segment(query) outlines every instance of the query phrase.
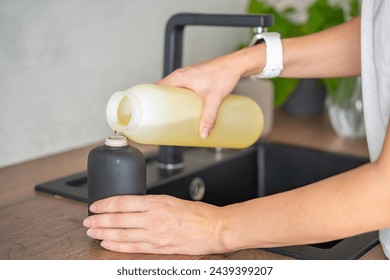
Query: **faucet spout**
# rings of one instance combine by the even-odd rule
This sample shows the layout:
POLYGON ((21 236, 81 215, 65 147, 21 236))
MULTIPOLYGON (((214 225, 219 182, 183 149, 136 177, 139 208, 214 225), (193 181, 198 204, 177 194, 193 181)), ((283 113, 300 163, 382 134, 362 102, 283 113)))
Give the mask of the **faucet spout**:
MULTIPOLYGON (((163 76, 165 76, 182 66, 183 42, 183 37, 184 27, 189 25, 206 26, 246 27, 256 28, 261 30, 273 25, 273 15, 254 15, 222 14, 206 14, 184 13, 180 13, 173 16, 168 20, 165 31, 164 61, 163 70, 163 76)), ((164 146, 160 146, 158 159, 160 168, 169 169, 179 169, 184 167, 183 156, 183 147, 164 146)))

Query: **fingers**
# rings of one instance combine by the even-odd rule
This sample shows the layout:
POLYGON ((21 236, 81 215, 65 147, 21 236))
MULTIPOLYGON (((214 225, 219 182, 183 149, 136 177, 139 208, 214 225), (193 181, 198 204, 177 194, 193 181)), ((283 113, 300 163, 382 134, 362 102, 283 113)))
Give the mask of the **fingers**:
POLYGON ((114 251, 132 253, 137 253, 141 252, 146 253, 152 253, 161 252, 162 248, 166 247, 167 244, 160 240, 155 236, 151 236, 147 230, 141 229, 117 229, 91 228, 93 229, 88 229, 87 234, 90 237, 98 240, 102 240, 101 246, 107 249, 114 251))
POLYGON ((174 71, 173 73, 156 82, 156 84, 160 85, 164 85, 175 86, 180 87, 181 85, 176 77, 176 75, 174 71))
POLYGON ((100 200, 93 203, 90 207, 90 211, 94 213, 112 213, 123 212, 121 213, 130 212, 142 212, 147 210, 147 207, 145 199, 148 199, 144 196, 130 195, 124 195, 120 196, 115 196, 100 200))
POLYGON ((216 207, 201 203, 195 203, 164 195, 149 195, 141 197, 133 196, 121 196, 104 199, 95 203, 97 211, 102 211, 109 208, 111 212, 97 214, 90 216, 84 220, 84 225, 89 228, 86 234, 95 239, 102 240, 101 246, 111 251, 131 253, 161 253, 165 254, 176 253, 182 253, 201 254, 212 251, 220 251, 219 243, 214 247, 214 241, 217 235, 215 230, 219 228, 215 218, 216 207), (120 206, 111 205, 119 202, 120 206), (126 209, 131 212, 120 212, 126 209))
MULTIPOLYGON (((169 197, 160 195, 158 196, 146 196, 149 197, 150 211, 123 213, 116 212, 115 208, 110 204, 121 201, 122 197, 118 197, 120 200, 112 198, 99 201, 100 210, 113 208, 115 213, 104 213, 90 216, 85 219, 83 225, 89 228, 86 234, 94 239, 103 240, 100 245, 109 250, 118 252, 135 253, 168 253, 169 249, 165 248, 168 243, 167 238, 161 237, 161 232, 166 233, 171 231, 173 227, 172 223, 168 223, 173 219, 161 219, 162 208, 169 206, 169 197), (157 228, 157 221, 161 222, 157 228)), ((135 196, 123 196, 124 200, 132 200, 135 196)), ((128 204, 123 204, 122 209, 129 209, 128 204)), ((138 200, 136 196, 135 203, 138 200)))
POLYGON ((92 238, 100 240, 112 241, 117 242, 149 242, 153 240, 147 240, 147 231, 143 229, 125 229, 107 228, 109 229, 103 228, 91 228, 87 230, 87 235, 92 238))
POLYGON ((105 214, 93 215, 88 217, 84 220, 83 225, 90 228, 146 228, 145 220, 146 222, 145 216, 141 213, 116 213, 114 214, 105 214))
POLYGON ((209 135, 215 124, 217 116, 218 110, 221 104, 223 99, 219 96, 215 95, 208 95, 205 100, 201 118, 200 127, 199 131, 201 138, 206 139, 209 135))
POLYGON ((213 72, 215 75, 215 71, 210 71, 210 67, 207 63, 193 66, 189 66, 182 68, 176 70, 161 80, 156 83, 159 84, 187 88, 194 91, 202 98, 204 106, 202 112, 199 130, 200 137, 204 139, 208 137, 215 124, 218 110, 225 96, 231 92, 224 86, 219 89, 213 84, 218 82, 218 77, 212 78, 213 72))
POLYGON ((170 253, 169 250, 165 249, 164 247, 160 247, 156 246, 153 244, 145 242, 120 242, 103 240, 101 243, 101 246, 106 249, 112 251, 126 253, 141 253, 160 254, 164 253, 165 254, 170 253))
POLYGON ((93 215, 86 218, 83 223, 87 227, 96 227, 135 228, 143 228, 147 226, 146 222, 151 218, 147 216, 149 212, 154 213, 161 214, 163 210, 168 208, 171 203, 176 200, 169 196, 163 195, 123 195, 121 196, 117 196, 111 197, 94 202, 90 207, 90 210, 99 215, 93 215), (158 212, 152 210, 158 209, 158 212))
POLYGON ((189 78, 189 77, 193 76, 194 69, 191 67, 185 67, 177 69, 162 79, 155 83, 161 85, 166 85, 180 87, 187 87, 191 89, 193 88, 188 84, 189 78))

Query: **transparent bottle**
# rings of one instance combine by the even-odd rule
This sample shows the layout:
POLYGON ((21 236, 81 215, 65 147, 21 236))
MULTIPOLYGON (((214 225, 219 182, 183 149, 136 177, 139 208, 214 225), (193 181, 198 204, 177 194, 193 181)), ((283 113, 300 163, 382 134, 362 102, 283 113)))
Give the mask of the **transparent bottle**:
POLYGON ((248 97, 231 94, 225 98, 220 107, 214 129, 206 139, 202 139, 199 134, 200 118, 203 104, 201 98, 195 93, 189 89, 151 84, 140 84, 125 91, 114 93, 108 101, 106 113, 107 121, 113 130, 120 132, 133 141, 144 144, 179 146, 208 147, 237 148, 244 148, 254 144, 259 138, 264 126, 263 114, 257 103, 248 97))

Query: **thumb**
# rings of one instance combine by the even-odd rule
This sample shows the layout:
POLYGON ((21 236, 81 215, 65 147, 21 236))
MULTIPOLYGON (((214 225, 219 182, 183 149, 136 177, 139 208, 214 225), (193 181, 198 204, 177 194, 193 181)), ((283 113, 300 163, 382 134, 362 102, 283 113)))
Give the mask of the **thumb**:
POLYGON ((181 85, 181 84, 173 73, 156 82, 155 83, 155 84, 160 85, 164 85, 180 87, 181 85))
POLYGON ((223 99, 217 96, 213 95, 208 95, 205 100, 202 112, 199 131, 201 138, 206 139, 209 135, 215 124, 219 108, 221 104, 223 99))

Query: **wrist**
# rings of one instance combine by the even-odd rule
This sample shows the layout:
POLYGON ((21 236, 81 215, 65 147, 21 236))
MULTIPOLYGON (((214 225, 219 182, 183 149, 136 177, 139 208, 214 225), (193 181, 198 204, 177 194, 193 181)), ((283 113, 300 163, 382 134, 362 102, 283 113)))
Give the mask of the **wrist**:
POLYGON ((258 74, 264 69, 266 62, 266 49, 264 44, 261 44, 253 46, 244 48, 234 53, 237 56, 235 57, 238 61, 238 68, 240 71, 241 77, 246 77, 252 75, 258 74))
POLYGON ((241 232, 236 229, 242 229, 240 224, 237 224, 241 217, 237 217, 238 209, 235 209, 236 205, 227 205, 218 209, 218 217, 215 224, 216 226, 216 238, 218 241, 219 246, 223 252, 229 252, 238 250, 247 247, 241 242, 245 241, 241 238, 241 232))

